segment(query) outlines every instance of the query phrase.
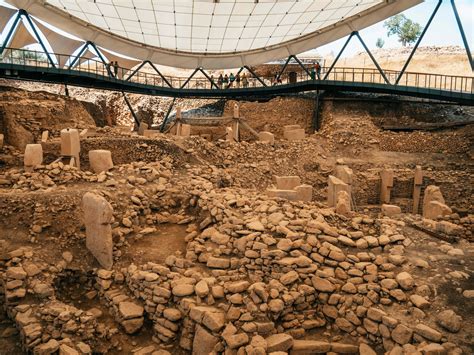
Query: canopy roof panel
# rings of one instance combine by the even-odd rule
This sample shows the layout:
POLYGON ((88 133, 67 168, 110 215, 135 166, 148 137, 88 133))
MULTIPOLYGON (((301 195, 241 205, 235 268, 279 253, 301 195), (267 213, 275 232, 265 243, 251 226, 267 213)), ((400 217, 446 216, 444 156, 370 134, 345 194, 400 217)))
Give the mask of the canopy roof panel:
POLYGON ((93 1, 77 0, 6 0, 11 4, 69 33, 120 53, 140 59, 148 59, 160 64, 189 68, 201 66, 208 68, 226 68, 257 64, 305 51, 338 39, 355 30, 359 30, 419 3, 424 0, 302 0, 298 1, 276 0, 100 0, 93 1))

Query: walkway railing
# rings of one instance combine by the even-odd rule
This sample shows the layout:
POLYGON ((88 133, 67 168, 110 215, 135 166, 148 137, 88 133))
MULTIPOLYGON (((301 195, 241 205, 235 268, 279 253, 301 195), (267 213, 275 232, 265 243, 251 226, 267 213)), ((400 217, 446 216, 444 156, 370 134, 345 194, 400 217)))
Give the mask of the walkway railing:
POLYGON ((10 64, 14 66, 22 66, 29 70, 66 71, 71 75, 84 74, 100 77, 111 81, 133 83, 156 87, 180 89, 200 89, 227 90, 277 86, 282 85, 292 85, 298 82, 325 81, 338 82, 345 84, 371 85, 376 84, 401 88, 405 87, 443 91, 447 93, 455 93, 474 94, 474 77, 410 72, 404 72, 395 85, 401 71, 383 70, 389 84, 377 68, 343 68, 339 67, 327 68, 321 68, 319 73, 307 68, 296 73, 284 73, 278 77, 257 76, 252 72, 240 69, 240 83, 236 82, 220 83, 217 77, 207 74, 203 71, 196 70, 191 77, 180 77, 163 75, 154 68, 147 70, 144 65, 139 71, 125 68, 110 66, 99 60, 52 53, 48 53, 55 58, 57 63, 63 63, 64 67, 60 68, 51 64, 44 52, 10 48, 6 48, 0 59, 0 64, 10 64), (242 74, 245 73, 245 80, 242 74))

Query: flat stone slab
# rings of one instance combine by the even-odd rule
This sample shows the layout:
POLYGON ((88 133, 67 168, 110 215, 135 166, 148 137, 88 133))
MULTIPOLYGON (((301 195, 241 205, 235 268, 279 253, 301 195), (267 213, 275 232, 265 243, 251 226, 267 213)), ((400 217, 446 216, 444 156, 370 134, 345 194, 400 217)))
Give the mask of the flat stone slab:
POLYGON ((119 309, 120 317, 124 319, 124 320, 129 319, 138 318, 143 316, 144 309, 143 307, 132 302, 127 301, 119 303, 119 309))

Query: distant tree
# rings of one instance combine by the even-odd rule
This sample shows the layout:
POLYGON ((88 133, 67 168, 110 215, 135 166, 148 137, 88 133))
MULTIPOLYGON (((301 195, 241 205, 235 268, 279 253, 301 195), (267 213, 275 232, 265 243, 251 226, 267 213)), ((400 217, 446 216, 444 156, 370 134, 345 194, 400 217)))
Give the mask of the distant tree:
POLYGON ((383 47, 385 43, 383 39, 382 38, 378 38, 376 41, 376 46, 377 48, 381 48, 383 47))
POLYGON ((384 27, 388 29, 387 34, 389 36, 393 35, 397 35, 399 42, 401 42, 403 46, 413 43, 418 39, 421 34, 422 30, 422 26, 419 24, 407 18, 404 14, 399 14, 390 18, 384 22, 384 27))

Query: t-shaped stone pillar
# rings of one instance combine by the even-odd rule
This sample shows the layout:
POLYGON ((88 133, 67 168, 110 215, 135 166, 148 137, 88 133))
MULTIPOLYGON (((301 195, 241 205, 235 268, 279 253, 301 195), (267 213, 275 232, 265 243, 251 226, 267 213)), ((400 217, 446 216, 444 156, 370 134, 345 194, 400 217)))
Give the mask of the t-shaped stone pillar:
POLYGON ((86 247, 94 256, 103 268, 111 269, 113 262, 113 245, 111 224, 113 217, 113 210, 110 204, 101 196, 91 192, 87 192, 83 197, 82 201, 82 205, 84 212, 84 217, 86 229, 86 247))
POLYGON ((349 201, 351 201, 351 191, 350 186, 334 176, 330 175, 328 179, 328 188, 327 203, 329 207, 335 207, 337 203, 338 193, 341 191, 345 191, 348 195, 349 201))
POLYGON ((385 169, 380 172, 381 179, 380 190, 380 203, 383 204, 389 204, 390 200, 391 189, 393 188, 393 184, 394 178, 393 170, 389 169, 385 169))
POLYGON ((43 154, 42 145, 40 144, 27 144, 25 149, 24 158, 24 163, 25 171, 32 171, 34 167, 42 164, 43 160, 43 154))
POLYGON ((0 134, 0 151, 3 147, 4 143, 4 135, 2 134, 0 134))
POLYGON ((419 203, 421 194, 421 190, 423 182, 423 172, 421 166, 417 165, 415 169, 414 180, 413 201, 413 214, 418 214, 419 208, 419 203))
POLYGON ((75 166, 80 170, 80 160, 79 156, 80 152, 80 142, 79 133, 77 129, 62 129, 61 132, 61 156, 73 157, 75 161, 75 166))
POLYGON ((233 112, 233 118, 237 118, 236 119, 240 118, 240 108, 238 103, 234 103, 233 112))

